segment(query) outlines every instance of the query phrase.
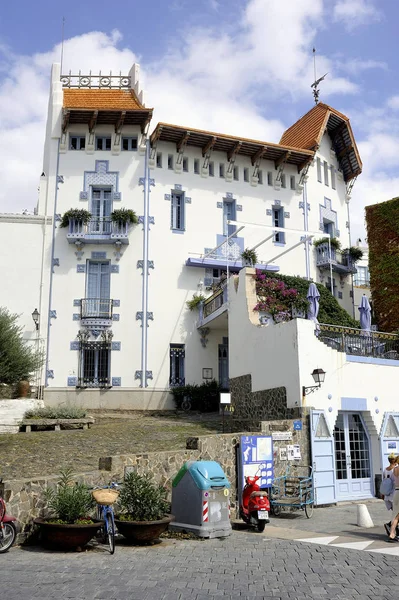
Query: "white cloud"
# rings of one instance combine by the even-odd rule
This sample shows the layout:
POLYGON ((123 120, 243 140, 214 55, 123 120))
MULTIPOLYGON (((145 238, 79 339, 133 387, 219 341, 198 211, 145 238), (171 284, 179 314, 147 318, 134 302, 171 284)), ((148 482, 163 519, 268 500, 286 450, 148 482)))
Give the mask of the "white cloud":
POLYGON ((397 96, 393 96, 388 99, 387 104, 388 107, 394 110, 398 110, 399 108, 399 95, 395 95, 397 96))
MULTIPOLYGON (((318 30, 324 26, 325 7, 322 0, 304 0, 287 3, 270 0, 247 0, 242 12, 237 14, 237 25, 224 28, 219 22, 217 27, 186 29, 178 39, 174 37, 158 62, 147 63, 122 44, 120 32, 114 30, 110 35, 100 32, 91 32, 66 40, 64 47, 64 71, 80 72, 128 72, 134 61, 141 62, 143 83, 146 94, 146 105, 155 107, 153 126, 159 120, 276 142, 285 128, 292 124, 265 117, 269 106, 276 101, 287 103, 287 99, 307 97, 312 104, 310 84, 313 80, 312 45, 318 30)), ((51 63, 60 59, 60 45, 49 51, 29 56, 18 56, 0 45, 0 178, 2 182, 0 193, 0 211, 16 211, 36 205, 36 191, 40 173, 51 63)), ((319 54, 317 71, 330 73, 323 85, 323 100, 333 93, 352 94, 358 92, 358 86, 345 77, 335 76, 333 62, 319 54)), ((176 0, 173 6, 177 9, 185 0, 176 0)))
POLYGON ((343 61, 339 63, 339 68, 340 70, 349 74, 352 76, 358 76, 363 72, 368 70, 377 69, 388 71, 388 64, 382 61, 368 60, 362 60, 358 58, 343 61))
POLYGON ((333 17, 335 21, 343 22, 347 30, 351 31, 357 27, 381 19, 381 13, 376 7, 373 0, 338 0, 333 9, 333 17))

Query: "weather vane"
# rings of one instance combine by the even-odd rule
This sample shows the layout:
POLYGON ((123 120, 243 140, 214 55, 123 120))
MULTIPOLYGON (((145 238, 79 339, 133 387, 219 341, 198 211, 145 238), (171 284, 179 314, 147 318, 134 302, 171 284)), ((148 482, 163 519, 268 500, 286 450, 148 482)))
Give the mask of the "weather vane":
POLYGON ((323 81, 325 77, 326 77, 328 73, 324 74, 323 76, 318 79, 317 80, 316 69, 316 50, 317 49, 313 48, 314 68, 314 75, 315 81, 311 84, 311 88, 313 88, 313 95, 315 100, 315 104, 318 104, 320 91, 318 87, 321 81, 323 81))

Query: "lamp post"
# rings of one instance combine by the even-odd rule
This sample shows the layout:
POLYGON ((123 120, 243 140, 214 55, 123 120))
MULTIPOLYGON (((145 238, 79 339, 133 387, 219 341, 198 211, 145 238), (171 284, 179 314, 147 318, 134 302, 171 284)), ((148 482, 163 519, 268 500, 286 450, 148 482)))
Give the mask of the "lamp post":
POLYGON ((317 385, 305 387, 304 385, 302 388, 302 396, 304 397, 309 394, 313 392, 317 389, 321 387, 321 385, 324 381, 325 377, 326 374, 324 370, 320 368, 318 368, 313 370, 312 375, 313 378, 316 384, 317 385))
POLYGON ((40 314, 37 309, 36 307, 35 309, 32 313, 32 318, 35 324, 36 330, 37 331, 39 330, 40 314))

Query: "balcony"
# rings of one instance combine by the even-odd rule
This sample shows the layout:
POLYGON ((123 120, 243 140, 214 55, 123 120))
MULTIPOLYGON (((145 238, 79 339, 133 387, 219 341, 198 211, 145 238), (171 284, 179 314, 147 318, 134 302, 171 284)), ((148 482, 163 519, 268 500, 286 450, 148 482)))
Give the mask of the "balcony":
POLYGON ((395 334, 380 332, 370 332, 359 329, 324 324, 320 324, 315 332, 318 339, 326 345, 333 349, 343 352, 350 356, 364 357, 393 360, 399 361, 399 336, 395 334))
POLYGON ((79 220, 75 219, 70 219, 67 234, 67 239, 69 243, 73 244, 79 241, 95 244, 106 244, 118 242, 122 244, 129 244, 129 239, 128 235, 130 226, 129 223, 116 222, 112 221, 110 217, 98 218, 94 217, 86 224, 79 220))
POLYGON ((322 269, 330 269, 330 266, 334 272, 344 275, 358 272, 355 265, 349 255, 333 248, 330 249, 328 243, 323 243, 316 247, 316 266, 322 269))
POLYGON ((96 327, 104 328, 111 327, 113 318, 113 299, 93 298, 83 298, 80 302, 80 308, 81 306, 80 314, 81 324, 86 327, 96 327))
POLYGON ((198 328, 206 326, 209 326, 214 329, 227 329, 227 302, 228 298, 227 289, 227 281, 224 281, 216 291, 208 298, 205 301, 199 308, 199 318, 197 326, 198 328))

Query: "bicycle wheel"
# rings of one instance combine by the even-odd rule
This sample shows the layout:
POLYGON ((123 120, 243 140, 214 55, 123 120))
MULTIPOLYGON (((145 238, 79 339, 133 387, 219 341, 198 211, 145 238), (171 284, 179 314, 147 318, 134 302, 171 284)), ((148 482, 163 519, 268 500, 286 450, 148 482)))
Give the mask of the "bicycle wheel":
POLYGON ((310 503, 305 504, 305 513, 307 518, 309 519, 312 517, 314 509, 314 507, 313 498, 311 503, 310 501, 311 499, 311 493, 308 492, 305 496, 305 502, 308 502, 310 503))
POLYGON ((106 542, 106 529, 104 521, 103 506, 101 505, 97 505, 97 509, 96 514, 97 519, 101 521, 96 537, 100 539, 102 544, 106 542))
POLYGON ((114 521, 111 514, 109 512, 106 516, 106 528, 110 554, 113 554, 115 550, 115 530, 114 521))
POLYGON ((15 527, 13 523, 8 522, 4 523, 0 529, 0 553, 4 553, 11 547, 15 540, 16 535, 16 531, 15 527))
POLYGON ((181 407, 183 411, 187 412, 191 410, 191 401, 186 397, 185 397, 182 402, 181 407))

